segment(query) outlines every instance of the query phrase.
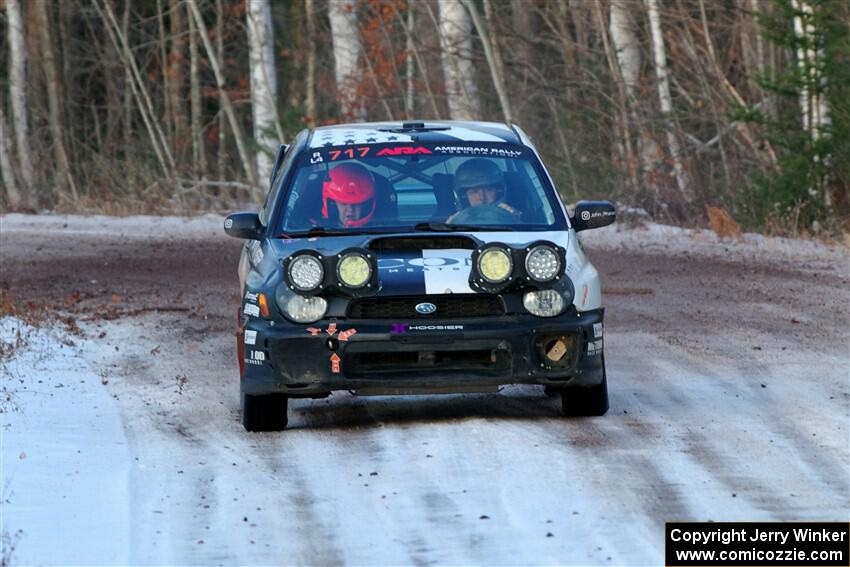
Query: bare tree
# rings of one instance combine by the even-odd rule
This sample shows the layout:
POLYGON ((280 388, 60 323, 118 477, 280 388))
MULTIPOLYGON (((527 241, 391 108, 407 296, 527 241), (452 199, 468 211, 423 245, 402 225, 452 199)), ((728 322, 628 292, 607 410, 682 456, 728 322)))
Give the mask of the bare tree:
POLYGON ((687 202, 692 202, 696 196, 682 161, 681 151, 676 133, 675 119, 672 114, 673 110, 667 67, 666 50, 661 29, 661 24, 657 0, 645 0, 649 15, 655 71, 658 82, 657 86, 660 103, 660 110, 667 134, 668 146, 673 163, 674 171, 677 187, 681 197, 687 202))
POLYGON ((202 103, 200 78, 198 40, 195 22, 188 12, 189 34, 190 66, 191 128, 193 155, 193 160, 196 166, 196 173, 202 179, 206 179, 207 171, 206 151, 202 133, 203 110, 202 103))
MULTIPOLYGON (((610 11, 609 33, 616 53, 616 71, 613 78, 624 88, 627 109, 623 114, 623 122, 630 121, 640 134, 638 138, 638 152, 643 172, 651 174, 658 166, 658 147, 641 122, 639 109, 642 54, 633 17, 626 0, 610 0, 610 11)), ((624 129, 628 137, 630 129, 627 124, 624 129)))
POLYGON ((798 47, 796 51, 796 59, 802 86, 800 90, 799 100, 802 116, 802 127, 815 140, 819 139, 823 134, 824 127, 830 123, 828 104, 823 92, 823 79, 820 75, 819 69, 820 61, 823 57, 822 49, 816 48, 814 38, 816 31, 813 21, 814 15, 812 3, 808 0, 790 0, 795 12, 793 19, 794 32, 798 39, 798 47))
POLYGON ((360 74, 358 68, 358 61, 361 50, 361 45, 355 10, 356 6, 354 0, 328 0, 328 10, 332 36, 337 93, 341 116, 346 120, 362 121, 366 119, 366 111, 360 91, 360 74))
POLYGON ((53 142, 54 153, 60 176, 62 186, 67 185, 74 201, 77 201, 79 197, 75 182, 71 171, 63 134, 64 130, 59 99, 59 88, 60 80, 57 69, 51 39, 52 34, 50 27, 47 9, 50 5, 45 2, 34 2, 38 23, 42 62, 46 78, 49 113, 49 124, 53 142))
POLYGON ((481 40, 484 49, 487 62, 493 82, 496 91, 499 99, 503 115, 506 122, 513 122, 513 117, 512 110, 506 87, 501 58, 493 40, 486 25, 483 21, 474 3, 469 0, 465 0, 465 5, 469 11, 471 18, 481 40))
POLYGON ((256 154, 256 165, 259 179, 263 182, 269 177, 274 163, 274 157, 277 147, 283 140, 283 134, 277 118, 276 102, 277 86, 271 11, 268 0, 247 0, 247 10, 251 88, 251 97, 254 133, 254 139, 259 149, 256 154), (272 131, 277 133, 276 138, 272 131))
MULTIPOLYGON (((796 55, 800 83, 799 100, 802 117, 802 127, 814 142, 828 135, 827 128, 831 122, 828 103, 825 92, 826 84, 821 72, 823 53, 815 38, 817 32, 814 21, 814 9, 811 0, 790 0, 795 12, 793 19, 794 32, 798 40, 796 55)), ((811 188, 820 192, 822 201, 828 211, 832 213, 832 194, 823 183, 821 187, 811 188)))
POLYGON ((439 18, 438 16, 442 64, 450 118, 456 120, 474 120, 480 117, 480 104, 477 87, 474 77, 474 68, 472 63, 471 24, 469 16, 459 0, 439 0, 439 18))
POLYGON ((316 89, 315 85, 316 75, 316 40, 315 17, 314 4, 313 0, 304 0, 305 4, 305 9, 307 33, 307 63, 305 87, 306 92, 305 101, 305 109, 307 117, 307 123, 311 126, 315 125, 317 115, 316 100, 316 89))
POLYGON ((218 88, 221 104, 227 116, 236 141, 237 147, 245 173, 250 185, 255 188, 254 196, 258 201, 262 196, 257 183, 257 177, 247 149, 244 133, 237 117, 232 103, 225 87, 225 82, 223 73, 208 33, 202 16, 195 0, 187 0, 189 6, 207 53, 209 61, 214 73, 218 88))
MULTIPOLYGON (((414 75, 415 71, 414 66, 414 50, 415 48, 412 34, 406 34, 405 55, 405 116, 409 119, 413 118, 415 110, 415 92, 414 75)), ((415 4, 408 3, 406 29, 413 29, 415 24, 415 4)))
MULTIPOLYGON (((217 158, 217 167, 218 177, 220 181, 224 181, 225 174, 227 136, 227 117, 225 113, 218 113, 218 135, 217 158)), ((224 61, 224 32, 225 14, 223 0, 215 0, 216 24, 215 30, 216 42, 216 55, 219 61, 224 61)))
MULTIPOLYGON (((104 22, 104 26, 112 43, 129 73, 128 77, 131 91, 135 100, 159 164, 166 178, 174 178, 174 161, 165 137, 154 112, 153 107, 132 52, 129 47, 125 30, 119 26, 108 0, 94 0, 94 7, 104 22)), ((126 150, 130 154, 130 114, 128 110, 127 115, 126 150)))
POLYGON ((167 68, 169 77, 167 97, 170 101, 174 130, 174 140, 173 145, 175 154, 179 156, 186 146, 188 126, 188 119, 185 101, 186 81, 185 55, 186 45, 186 28, 182 0, 170 0, 169 4, 170 26, 170 37, 171 45, 167 68))
POLYGON ((3 106, 2 97, 0 97, 0 177, 6 190, 6 194, 10 207, 14 210, 20 206, 21 202, 21 195, 17 185, 15 173, 12 166, 12 162, 9 151, 9 145, 6 138, 6 121, 3 106))
POLYGON ((21 175, 28 205, 33 208, 37 208, 37 198, 35 192, 34 177, 29 136, 29 125, 27 111, 26 48, 24 34, 24 30, 19 0, 6 0, 7 27, 10 47, 9 68, 9 89, 14 132, 21 175))

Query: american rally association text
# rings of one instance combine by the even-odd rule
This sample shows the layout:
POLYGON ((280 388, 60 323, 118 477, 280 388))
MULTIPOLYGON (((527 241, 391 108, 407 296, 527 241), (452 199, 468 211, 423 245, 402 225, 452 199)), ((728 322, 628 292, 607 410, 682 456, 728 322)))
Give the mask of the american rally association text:
POLYGON ((788 541, 789 537, 793 537, 795 542, 844 542, 847 532, 824 529, 820 530, 814 530, 810 528, 792 528, 784 530, 762 530, 757 528, 751 529, 744 528, 738 529, 724 529, 720 528, 708 531, 698 530, 685 530, 676 527, 669 533, 672 541, 682 541, 705 545, 719 543, 726 545, 732 542, 758 541, 773 542, 784 544, 788 541))

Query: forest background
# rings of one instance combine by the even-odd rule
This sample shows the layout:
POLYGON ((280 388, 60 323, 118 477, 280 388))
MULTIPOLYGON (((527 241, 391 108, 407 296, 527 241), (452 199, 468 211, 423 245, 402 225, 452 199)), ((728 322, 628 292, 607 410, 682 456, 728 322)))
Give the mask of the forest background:
POLYGON ((655 221, 737 232, 738 226, 770 233, 833 238, 850 231, 850 8, 848 0, 193 0, 0 0, 3 20, 0 24, 0 211, 180 214, 248 207, 262 199, 277 148, 305 127, 351 121, 402 119, 467 119, 517 122, 535 141, 565 200, 612 199, 624 210, 655 221))

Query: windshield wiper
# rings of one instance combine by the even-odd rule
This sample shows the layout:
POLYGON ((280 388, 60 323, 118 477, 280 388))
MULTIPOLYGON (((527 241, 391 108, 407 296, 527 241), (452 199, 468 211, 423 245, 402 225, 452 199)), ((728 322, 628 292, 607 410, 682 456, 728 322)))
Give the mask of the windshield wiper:
POLYGON ((481 225, 459 224, 455 224, 440 222, 423 222, 417 224, 412 228, 419 231, 446 232, 462 231, 465 232, 488 231, 511 231, 514 229, 504 226, 491 226, 481 225))

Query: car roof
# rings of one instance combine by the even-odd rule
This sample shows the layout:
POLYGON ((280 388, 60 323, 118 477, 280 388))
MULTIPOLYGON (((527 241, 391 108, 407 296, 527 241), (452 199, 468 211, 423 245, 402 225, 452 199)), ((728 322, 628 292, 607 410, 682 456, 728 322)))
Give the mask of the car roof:
POLYGON ((506 123, 470 121, 412 121, 401 121, 343 124, 317 127, 311 133, 308 148, 318 148, 332 146, 415 142, 428 143, 485 142, 495 142, 517 144, 523 144, 516 130, 506 123))

